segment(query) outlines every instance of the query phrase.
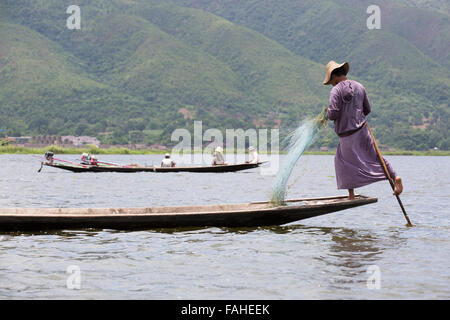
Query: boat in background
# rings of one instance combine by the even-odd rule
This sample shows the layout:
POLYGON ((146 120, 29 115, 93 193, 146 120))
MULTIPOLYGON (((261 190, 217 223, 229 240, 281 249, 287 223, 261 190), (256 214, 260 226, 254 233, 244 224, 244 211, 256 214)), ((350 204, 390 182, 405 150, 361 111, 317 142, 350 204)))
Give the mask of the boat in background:
POLYGON ((131 208, 12 208, 0 209, 0 231, 32 231, 91 228, 125 230, 132 229, 139 230, 157 228, 208 227, 256 227, 287 224, 296 221, 377 202, 377 198, 358 195, 353 200, 349 200, 347 196, 338 196, 287 200, 284 206, 275 206, 268 202, 258 202, 243 204, 222 204, 214 205, 153 207, 131 208))
POLYGON ((251 169, 261 166, 264 162, 217 165, 203 166, 183 166, 167 167, 151 166, 127 165, 115 164, 107 162, 97 161, 97 165, 84 164, 80 163, 80 164, 61 159, 54 158, 53 153, 46 153, 44 157, 46 160, 41 162, 41 166, 38 172, 42 171, 43 166, 51 167, 65 170, 78 173, 85 172, 93 172, 97 173, 102 172, 119 172, 124 173, 147 172, 185 172, 208 173, 233 172, 251 169))
POLYGON ((124 173, 145 172, 195 172, 199 173, 214 172, 233 172, 251 169, 259 167, 263 162, 254 164, 248 163, 225 165, 203 166, 175 167, 138 166, 119 166, 99 165, 95 166, 91 165, 84 165, 70 164, 42 162, 42 165, 74 172, 120 172, 124 173))

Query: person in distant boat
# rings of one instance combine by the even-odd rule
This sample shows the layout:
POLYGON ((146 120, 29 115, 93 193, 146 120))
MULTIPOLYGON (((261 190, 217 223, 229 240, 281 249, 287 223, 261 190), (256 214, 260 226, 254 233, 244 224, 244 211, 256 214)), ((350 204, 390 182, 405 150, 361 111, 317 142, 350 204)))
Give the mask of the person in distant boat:
POLYGON ((98 160, 96 156, 91 156, 90 159, 90 165, 95 166, 99 165, 98 164, 98 160))
POLYGON ((215 149, 213 156, 212 165, 226 165, 226 163, 223 154, 223 148, 219 146, 215 149))
MULTIPOLYGON (((365 88, 361 84, 356 81, 347 79, 347 75, 349 71, 349 62, 339 64, 334 61, 330 61, 326 66, 326 75, 323 84, 327 85, 331 84, 333 87, 330 93, 329 105, 327 109, 327 113, 328 119, 334 121, 334 129, 339 137, 339 143, 334 160, 335 164, 336 177, 338 189, 348 189, 349 195, 349 199, 354 199, 354 189, 382 180, 387 179, 383 168, 378 158, 375 147, 366 123, 366 116, 370 113, 371 108, 365 88)), ((394 195, 398 195, 403 191, 402 179, 397 175, 389 161, 384 159, 390 175, 394 181, 395 186, 394 191, 394 195)))
POLYGON ((53 165, 54 161, 54 153, 50 151, 46 151, 45 155, 44 156, 48 163, 52 165, 53 165))
POLYGON ((161 167, 175 167, 176 163, 170 158, 170 154, 168 153, 166 153, 164 158, 161 163, 161 167))
POLYGON ((87 153, 83 153, 81 157, 81 164, 89 165, 90 163, 90 159, 91 161, 89 154, 87 153))
POLYGON ((245 161, 247 162, 245 163, 256 164, 259 162, 259 156, 256 150, 253 146, 250 146, 248 150, 249 150, 250 157, 249 161, 245 161))

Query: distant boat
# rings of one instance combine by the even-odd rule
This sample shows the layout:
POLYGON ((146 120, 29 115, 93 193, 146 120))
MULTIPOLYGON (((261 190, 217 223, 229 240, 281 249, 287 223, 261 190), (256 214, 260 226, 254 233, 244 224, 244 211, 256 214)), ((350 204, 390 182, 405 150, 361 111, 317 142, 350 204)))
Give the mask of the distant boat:
POLYGON ((362 196, 357 196, 352 201, 345 196, 326 197, 288 200, 284 206, 274 206, 268 202, 258 202, 243 204, 221 204, 215 205, 179 206, 128 208, 12 208, 0 209, 0 231, 32 231, 91 228, 126 230, 138 230, 156 228, 209 227, 251 227, 279 225, 364 205, 377 202, 377 198, 362 196))
POLYGON ((235 172, 259 167, 264 162, 254 163, 247 163, 224 165, 198 166, 168 167, 146 166, 138 166, 102 165, 80 165, 73 163, 60 163, 56 161, 52 163, 48 162, 42 162, 42 165, 74 172, 120 172, 124 173, 145 172, 195 172, 199 173, 216 172, 235 172))

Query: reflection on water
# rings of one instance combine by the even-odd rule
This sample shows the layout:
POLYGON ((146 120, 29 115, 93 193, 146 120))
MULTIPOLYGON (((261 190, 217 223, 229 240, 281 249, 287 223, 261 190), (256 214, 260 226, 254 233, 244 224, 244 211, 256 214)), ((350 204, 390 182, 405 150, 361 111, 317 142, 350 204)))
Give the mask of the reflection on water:
MULTIPOLYGON (((405 186, 402 200, 415 227, 405 228, 404 219, 387 182, 381 182, 356 190, 360 193, 378 197, 379 203, 351 209, 286 225, 255 228, 184 228, 125 231, 92 229, 0 234, 0 299, 16 298, 151 299, 384 299, 450 298, 450 274, 448 266, 450 259, 450 222, 447 215, 450 202, 450 189, 447 177, 441 173, 450 171, 449 157, 388 157, 392 164, 402 176, 405 186), (79 266, 82 278, 80 291, 66 288, 67 266, 79 266), (379 267, 381 275, 381 290, 370 290, 367 286, 367 268, 372 265, 379 267), (421 175, 416 174, 416 167, 421 167, 421 175)), ((161 205, 189 205, 265 201, 269 198, 274 177, 261 175, 258 169, 245 172, 218 174, 156 174, 148 173, 126 174, 76 174, 49 168, 40 174, 36 172, 39 166, 31 156, 3 155, 0 179, 0 207, 131 207, 161 205)), ((304 156, 294 171, 288 198, 344 195, 345 191, 336 190, 332 156, 304 156)), ((117 162, 158 163, 160 155, 146 156, 103 156, 105 161, 117 162)))
POLYGON ((339 275, 330 286, 333 288, 343 287, 347 289, 352 288, 346 285, 356 282, 362 282, 363 284, 368 265, 376 265, 380 255, 384 251, 380 246, 379 239, 369 233, 348 229, 341 229, 331 232, 330 254, 324 257, 318 258, 330 267, 334 267, 339 275))

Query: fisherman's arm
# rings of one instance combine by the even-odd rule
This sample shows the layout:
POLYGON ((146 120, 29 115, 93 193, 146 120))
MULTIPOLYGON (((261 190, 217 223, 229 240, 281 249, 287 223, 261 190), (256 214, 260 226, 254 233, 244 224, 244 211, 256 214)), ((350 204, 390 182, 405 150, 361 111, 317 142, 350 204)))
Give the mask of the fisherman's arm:
POLYGON ((334 90, 332 90, 330 94, 330 99, 329 106, 327 109, 327 115, 329 120, 336 120, 338 117, 339 119, 340 111, 341 111, 340 108, 339 97, 338 93, 334 90))

